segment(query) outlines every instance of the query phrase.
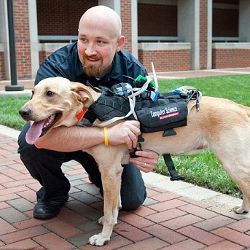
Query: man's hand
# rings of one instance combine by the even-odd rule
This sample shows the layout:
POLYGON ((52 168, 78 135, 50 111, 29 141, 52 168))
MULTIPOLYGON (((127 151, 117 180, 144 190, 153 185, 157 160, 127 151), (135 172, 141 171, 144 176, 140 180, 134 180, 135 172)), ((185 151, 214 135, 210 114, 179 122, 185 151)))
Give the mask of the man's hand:
MULTIPOLYGON (((128 149, 136 148, 137 144, 137 137, 141 134, 140 129, 139 130, 140 125, 138 121, 132 120, 134 121, 126 121, 118 124, 112 127, 108 128, 108 134, 109 144, 111 145, 115 145, 126 144, 128 147, 128 149)), ((152 170, 156 165, 159 158, 158 154, 152 151, 136 151, 136 155, 139 157, 134 158, 130 158, 130 162, 134 164, 138 169, 146 173, 152 171, 152 170)))
POLYGON ((146 173, 147 173, 153 170, 158 162, 159 156, 156 152, 150 151, 136 151, 136 153, 135 154, 139 157, 134 158, 130 158, 130 162, 134 164, 138 169, 146 173))
POLYGON ((108 136, 109 144, 116 146, 114 145, 126 144, 128 147, 128 149, 131 149, 136 147, 137 145, 137 137, 141 134, 140 129, 139 130, 140 125, 138 121, 132 120, 134 121, 126 121, 118 124, 112 127, 108 128, 108 136))

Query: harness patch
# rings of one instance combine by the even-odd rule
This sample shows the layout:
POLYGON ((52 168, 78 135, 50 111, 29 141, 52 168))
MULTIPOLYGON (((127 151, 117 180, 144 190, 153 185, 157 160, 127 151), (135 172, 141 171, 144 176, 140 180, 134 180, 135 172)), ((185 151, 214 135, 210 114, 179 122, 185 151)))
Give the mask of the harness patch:
POLYGON ((135 109, 138 119, 141 124, 141 132, 153 132, 162 131, 173 128, 187 125, 187 116, 188 112, 187 105, 185 99, 174 97, 167 98, 161 95, 160 94, 157 101, 153 102, 149 100, 141 100, 138 104, 135 109))

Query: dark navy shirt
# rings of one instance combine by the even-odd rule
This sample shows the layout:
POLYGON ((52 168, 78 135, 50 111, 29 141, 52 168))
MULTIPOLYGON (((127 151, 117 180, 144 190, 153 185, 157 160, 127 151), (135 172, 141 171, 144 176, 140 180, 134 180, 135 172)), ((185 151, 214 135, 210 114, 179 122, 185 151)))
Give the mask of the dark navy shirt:
POLYGON ((106 75, 102 79, 97 79, 93 77, 89 77, 84 73, 83 68, 78 56, 77 48, 77 44, 76 42, 65 46, 59 49, 50 55, 39 68, 37 74, 35 81, 35 84, 44 79, 50 77, 60 76, 76 82, 86 83, 88 82, 94 86, 103 86, 110 87, 116 83, 125 82, 132 84, 132 80, 124 76, 135 78, 139 75, 147 76, 147 72, 144 66, 133 56, 131 54, 124 50, 115 53, 115 56, 113 62, 112 70, 106 75))

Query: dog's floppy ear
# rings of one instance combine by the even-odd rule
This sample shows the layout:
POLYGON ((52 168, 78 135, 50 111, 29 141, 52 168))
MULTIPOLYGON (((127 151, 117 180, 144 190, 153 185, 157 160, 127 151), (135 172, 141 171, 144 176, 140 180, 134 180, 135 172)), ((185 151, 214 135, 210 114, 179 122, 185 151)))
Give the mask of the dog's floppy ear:
POLYGON ((80 83, 71 83, 71 91, 72 91, 78 94, 78 95, 77 99, 81 102, 86 104, 89 101, 93 101, 92 95, 91 94, 89 90, 88 91, 88 87, 80 83))

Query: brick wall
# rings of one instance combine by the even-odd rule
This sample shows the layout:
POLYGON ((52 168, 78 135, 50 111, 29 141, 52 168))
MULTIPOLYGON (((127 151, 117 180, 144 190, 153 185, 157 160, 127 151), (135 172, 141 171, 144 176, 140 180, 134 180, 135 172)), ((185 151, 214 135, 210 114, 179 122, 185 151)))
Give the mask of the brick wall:
POLYGON ((139 2, 138 7, 138 35, 141 36, 177 36, 177 6, 160 5, 152 4, 140 4, 139 2))
POLYGON ((52 52, 40 51, 39 52, 39 64, 41 65, 45 60, 52 52))
POLYGON ((206 69, 207 67, 207 41, 208 43, 207 36, 207 31, 208 27, 207 22, 207 0, 201 0, 200 3, 200 69, 206 69))
POLYGON ((40 43, 39 50, 39 64, 42 64, 47 57, 57 50, 69 44, 68 42, 66 43, 40 43))
POLYGON ((131 19, 131 0, 121 0, 120 6, 121 12, 120 17, 121 15, 122 25, 122 33, 125 37, 126 41, 125 40, 125 45, 124 47, 127 51, 132 52, 132 36, 131 19))
POLYGON ((191 70, 191 51, 189 50, 167 50, 151 51, 139 50, 138 56, 140 61, 146 68, 150 73, 152 71, 151 66, 151 62, 153 62, 155 67, 156 71, 162 71, 160 72, 169 71, 180 71, 191 70))
POLYGON ((37 0, 38 29, 38 35, 78 35, 78 25, 80 18, 85 11, 89 8, 93 6, 98 5, 98 0, 41 0, 37 0))
POLYGON ((213 54, 212 58, 212 68, 230 68, 249 67, 250 63, 250 49, 213 49, 212 54, 213 54))
POLYGON ((0 80, 5 80, 6 78, 5 72, 4 57, 4 52, 0 52, 0 80))
POLYGON ((27 79, 31 78, 31 64, 30 43, 29 25, 28 4, 28 0, 15 0, 14 2, 13 0, 14 14, 15 31, 16 45, 16 59, 17 75, 18 79, 27 79))

